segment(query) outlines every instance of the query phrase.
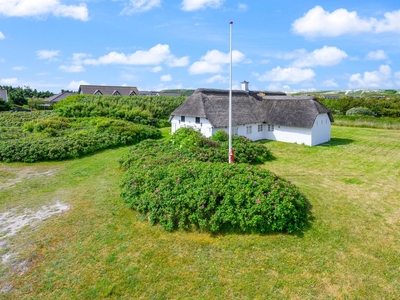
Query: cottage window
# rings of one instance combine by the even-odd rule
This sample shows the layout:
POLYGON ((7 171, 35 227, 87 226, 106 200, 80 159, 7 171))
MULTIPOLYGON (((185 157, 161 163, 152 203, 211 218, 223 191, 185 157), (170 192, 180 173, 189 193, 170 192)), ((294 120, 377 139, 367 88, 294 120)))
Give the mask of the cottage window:
POLYGON ((268 131, 271 131, 271 126, 272 125, 268 124, 268 131))
POLYGON ((200 124, 200 117, 195 117, 195 123, 200 124))
POLYGON ((274 125, 271 125, 271 131, 274 131, 274 125))
POLYGON ((238 134, 238 128, 234 128, 234 135, 237 136, 238 134))
POLYGON ((181 122, 185 122, 185 116, 181 116, 181 122))
POLYGON ((247 134, 251 134, 252 132, 252 126, 250 125, 251 126, 246 126, 246 132, 247 134))
POLYGON ((258 126, 258 132, 262 132, 263 130, 263 126, 264 125, 260 124, 258 126))

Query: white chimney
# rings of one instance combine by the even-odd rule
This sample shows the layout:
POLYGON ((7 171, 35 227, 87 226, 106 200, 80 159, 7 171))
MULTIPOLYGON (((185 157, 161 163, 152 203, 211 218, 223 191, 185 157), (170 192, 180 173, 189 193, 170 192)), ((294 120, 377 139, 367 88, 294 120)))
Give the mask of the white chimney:
POLYGON ((248 86, 249 82, 245 81, 244 80, 241 84, 242 90, 246 92, 249 92, 248 86))

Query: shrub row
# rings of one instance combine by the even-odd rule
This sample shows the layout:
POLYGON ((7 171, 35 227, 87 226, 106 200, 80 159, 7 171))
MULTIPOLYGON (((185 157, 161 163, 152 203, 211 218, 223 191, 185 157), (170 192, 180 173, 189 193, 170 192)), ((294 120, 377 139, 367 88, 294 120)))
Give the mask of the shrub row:
POLYGON ((337 114, 344 114, 351 109, 356 108, 365 108, 371 111, 371 115, 382 117, 400 117, 400 98, 394 98, 394 97, 382 99, 383 98, 374 98, 362 97, 358 98, 348 97, 342 97, 338 99, 327 99, 319 98, 319 101, 329 108, 337 114))
POLYGON ((212 163, 196 162, 190 162, 156 165, 156 164, 132 168, 124 175, 121 185, 121 196, 130 207, 147 216, 151 224, 159 224, 169 231, 177 229, 197 229, 214 233, 221 232, 265 233, 275 231, 292 232, 301 230, 307 222, 309 208, 309 204, 307 200, 292 183, 285 180, 268 171, 242 164, 212 163))
POLYGON ((32 162, 50 160, 59 160, 78 157, 108 148, 126 145, 132 145, 142 140, 152 138, 161 138, 161 132, 157 129, 148 126, 135 124, 126 121, 103 118, 90 118, 70 119, 58 117, 53 117, 46 119, 40 119, 24 123, 19 127, 9 127, 5 132, 0 139, 0 160, 7 162, 19 161, 28 162, 32 162))

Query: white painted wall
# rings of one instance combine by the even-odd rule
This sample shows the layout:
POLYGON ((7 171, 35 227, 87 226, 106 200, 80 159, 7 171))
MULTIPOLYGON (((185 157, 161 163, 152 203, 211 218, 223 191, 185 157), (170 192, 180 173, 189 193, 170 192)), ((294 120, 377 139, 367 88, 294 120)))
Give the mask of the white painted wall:
POLYGON ((208 120, 204 118, 200 118, 200 123, 196 123, 195 121, 195 117, 191 117, 185 116, 185 122, 181 122, 181 116, 174 116, 171 120, 171 134, 172 134, 181 127, 192 128, 199 131, 206 137, 211 137, 212 133, 213 133, 211 124, 208 120))
POLYGON ((317 145, 323 143, 330 141, 331 122, 330 121, 328 114, 324 113, 326 114, 319 114, 316 119, 312 128, 312 139, 311 146, 317 145))

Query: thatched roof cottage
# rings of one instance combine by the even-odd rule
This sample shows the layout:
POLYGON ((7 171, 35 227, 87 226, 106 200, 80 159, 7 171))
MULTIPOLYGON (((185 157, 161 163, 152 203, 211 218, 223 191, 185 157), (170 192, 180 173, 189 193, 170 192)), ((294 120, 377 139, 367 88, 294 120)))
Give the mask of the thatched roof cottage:
MULTIPOLYGON (((237 135, 242 135, 254 140, 266 139, 303 144, 313 146, 326 142, 330 140, 330 129, 333 118, 330 111, 313 96, 302 96, 292 97, 282 93, 244 91, 236 90, 232 92, 232 134, 237 135)), ((228 132, 229 120, 229 90, 197 89, 182 105, 172 112, 170 119, 172 126, 172 133, 181 127, 191 127, 200 131, 204 136, 209 137, 220 129, 228 132)))
POLYGON ((117 86, 95 85, 80 85, 78 92, 78 94, 104 95, 125 96, 130 96, 139 95, 139 91, 136 87, 128 86, 117 86))

